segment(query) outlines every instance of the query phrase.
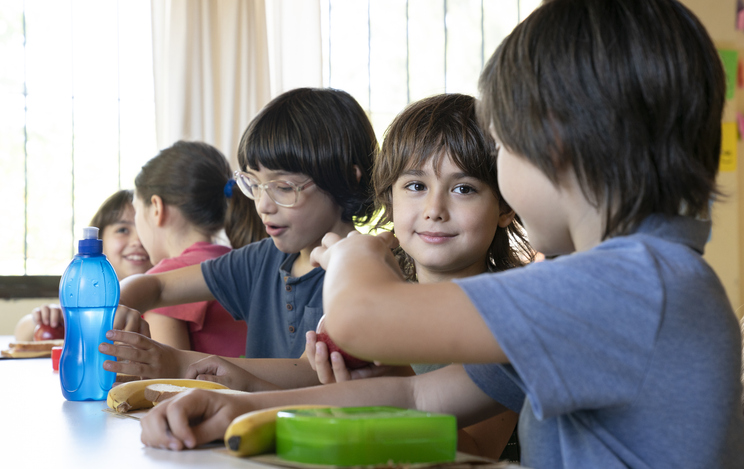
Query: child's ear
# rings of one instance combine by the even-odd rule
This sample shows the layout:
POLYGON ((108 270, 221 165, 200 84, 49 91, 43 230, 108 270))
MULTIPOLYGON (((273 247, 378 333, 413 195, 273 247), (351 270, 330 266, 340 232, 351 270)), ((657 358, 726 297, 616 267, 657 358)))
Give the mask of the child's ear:
POLYGON ((165 218, 165 207, 163 201, 161 197, 157 195, 153 195, 150 200, 150 209, 154 219, 156 226, 160 227, 164 224, 165 218))
POLYGON ((358 165, 353 165, 355 171, 356 179, 359 184, 360 180, 361 182, 362 172, 358 165))
POLYGON ((508 225, 512 223, 515 217, 515 213, 513 210, 509 210, 501 213, 499 217, 498 226, 502 228, 506 228, 508 225))

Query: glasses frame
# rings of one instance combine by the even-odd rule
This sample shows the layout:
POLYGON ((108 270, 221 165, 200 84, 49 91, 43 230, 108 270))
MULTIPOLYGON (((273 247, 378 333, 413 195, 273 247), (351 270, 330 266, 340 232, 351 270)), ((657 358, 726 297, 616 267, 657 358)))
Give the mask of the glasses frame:
POLYGON ((261 194, 267 193, 269 197, 276 205, 287 208, 294 207, 299 201, 300 192, 314 184, 314 181, 311 179, 299 185, 291 181, 278 179, 269 181, 265 183, 258 183, 256 184, 250 183, 251 176, 246 173, 236 169, 233 174, 235 180, 242 193, 248 198, 257 202, 260 201, 261 194), (290 204, 279 203, 273 196, 271 191, 267 190, 272 183, 282 183, 292 187, 294 194, 294 201, 290 204), (256 196, 256 188, 260 190, 256 196), (248 186, 250 190, 243 186, 248 186))

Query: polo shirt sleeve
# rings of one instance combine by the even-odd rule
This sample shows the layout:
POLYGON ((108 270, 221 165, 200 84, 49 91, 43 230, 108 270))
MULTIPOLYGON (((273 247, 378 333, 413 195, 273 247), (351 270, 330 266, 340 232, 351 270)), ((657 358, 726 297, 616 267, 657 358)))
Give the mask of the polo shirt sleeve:
POLYGON ((507 372, 507 370, 512 368, 508 365, 505 366, 496 364, 472 364, 463 366, 472 381, 491 398, 514 412, 520 412, 524 403, 525 395, 515 379, 514 375, 507 372))
MULTIPOLYGON (((485 274, 456 281, 479 311, 521 380, 523 388, 537 417, 542 419, 577 410, 629 404, 637 394, 650 360, 659 327, 663 302, 663 290, 653 257, 639 250, 628 260, 627 249, 612 250, 611 243, 604 243, 608 245, 600 256, 592 255, 590 251, 493 274, 485 274)), ((490 381, 476 379, 486 394, 492 393, 490 381)))
POLYGON ((210 291, 217 301, 237 320, 247 320, 248 300, 252 295, 254 272, 259 272, 257 264, 261 250, 259 249, 265 240, 257 243, 253 243, 231 251, 217 258, 206 260, 201 263, 201 270, 206 283, 210 291))

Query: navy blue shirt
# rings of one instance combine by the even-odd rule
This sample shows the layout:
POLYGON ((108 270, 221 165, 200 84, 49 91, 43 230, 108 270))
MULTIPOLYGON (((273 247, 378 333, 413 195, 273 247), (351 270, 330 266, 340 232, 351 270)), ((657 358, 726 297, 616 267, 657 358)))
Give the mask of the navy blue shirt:
POLYGON ((306 331, 315 329, 322 315, 322 289, 325 271, 319 267, 298 278, 290 276, 292 266, 299 254, 287 254, 278 250, 271 239, 268 238, 232 251, 220 257, 202 262, 201 268, 206 284, 219 303, 237 320, 244 320, 248 326, 245 357, 250 358, 299 358, 304 351, 306 331))

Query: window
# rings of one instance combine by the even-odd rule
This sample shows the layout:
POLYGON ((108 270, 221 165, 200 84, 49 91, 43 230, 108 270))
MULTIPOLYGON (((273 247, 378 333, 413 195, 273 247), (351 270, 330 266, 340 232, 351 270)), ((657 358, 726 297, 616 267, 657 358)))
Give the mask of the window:
POLYGON ((4 183, 0 187, 0 198, 3 202, 3 228, 0 232, 0 275, 60 275, 73 255, 74 242, 104 199, 118 189, 133 187, 133 179, 143 163, 156 154, 149 0, 4 0, 0 9, 0 47, 4 61, 0 74, 0 157, 4 183))
POLYGON ((540 4, 540 0, 323 0, 321 4, 325 85, 346 90, 354 96, 367 111, 380 140, 391 120, 409 103, 437 93, 456 92, 477 96, 477 80, 482 67, 505 36, 527 15, 540 4))
MULTIPOLYGON (((74 243, 102 201, 119 188, 130 188, 141 165, 157 153, 152 72, 151 10, 149 0, 3 0, 0 10, 0 51, 4 60, 0 75, 0 162, 4 182, 0 187, 4 227, 0 232, 0 276, 31 275, 60 275, 74 253, 74 243)), ((323 37, 324 85, 348 90, 366 109, 380 139, 392 118, 412 101, 440 92, 461 92, 475 95, 479 72, 500 41, 541 0, 320 0, 323 37)))

